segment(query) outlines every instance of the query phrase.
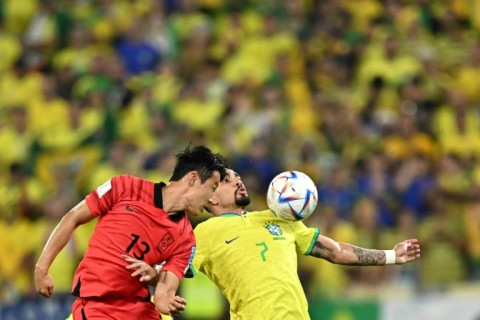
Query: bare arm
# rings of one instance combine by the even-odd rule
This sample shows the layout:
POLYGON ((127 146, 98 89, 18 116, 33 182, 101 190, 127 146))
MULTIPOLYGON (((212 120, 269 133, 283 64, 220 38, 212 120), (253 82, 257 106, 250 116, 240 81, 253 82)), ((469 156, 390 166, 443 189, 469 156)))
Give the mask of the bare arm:
POLYGON ((186 301, 181 297, 176 295, 176 292, 180 283, 180 279, 172 272, 168 271, 160 271, 159 278, 156 287, 154 297, 154 302, 156 307, 160 313, 173 316, 181 314, 184 310, 186 305, 186 301))
POLYGON ((45 297, 50 297, 54 292, 54 286, 53 281, 48 272, 51 265, 56 257, 69 241, 75 229, 79 226, 92 220, 93 218, 85 201, 83 200, 66 214, 59 223, 51 234, 35 266, 35 274, 34 274, 36 290, 45 297))
POLYGON ((156 308, 163 314, 173 316, 181 314, 184 310, 187 302, 182 297, 175 295, 180 282, 179 278, 173 273, 169 271, 161 271, 159 273, 151 266, 142 260, 135 259, 126 255, 122 255, 122 258, 130 264, 126 266, 126 269, 134 270, 131 275, 135 277, 139 276, 139 282, 146 282, 150 285, 156 285, 155 294, 155 299, 154 299, 156 308))
MULTIPOLYGON (((387 260, 386 250, 368 249, 362 248, 351 244, 338 242, 325 236, 319 235, 314 245, 310 255, 315 257, 324 259, 336 264, 365 266, 372 265, 385 265, 387 260)), ((408 239, 396 244, 392 252, 395 256, 395 264, 402 264, 416 260, 420 257, 420 245, 417 239, 408 239)))

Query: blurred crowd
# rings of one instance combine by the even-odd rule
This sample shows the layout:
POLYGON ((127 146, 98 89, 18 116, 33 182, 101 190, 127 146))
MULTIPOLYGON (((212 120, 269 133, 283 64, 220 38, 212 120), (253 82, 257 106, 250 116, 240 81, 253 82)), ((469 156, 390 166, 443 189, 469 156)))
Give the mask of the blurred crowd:
MULTIPOLYGON (((408 286, 417 291, 443 289, 480 278, 480 0, 123 0, 5 0, 0 2, 0 191, 0 302, 7 302, 35 294, 32 280, 33 264, 52 229, 73 204, 115 174, 129 173, 156 181, 168 180, 175 154, 189 143, 204 144, 225 155, 234 169, 241 174, 253 200, 249 210, 264 209, 267 184, 281 170, 305 171, 319 186, 318 210, 305 223, 319 227, 323 235, 364 247, 388 249, 403 238, 420 238, 423 252, 421 260, 409 266, 381 268, 342 267, 302 256, 299 263, 302 280, 309 295, 337 296, 362 288, 362 292, 374 292, 385 285, 408 286)), ((74 268, 84 252, 93 225, 82 226, 51 269, 58 292, 69 292, 74 268)))

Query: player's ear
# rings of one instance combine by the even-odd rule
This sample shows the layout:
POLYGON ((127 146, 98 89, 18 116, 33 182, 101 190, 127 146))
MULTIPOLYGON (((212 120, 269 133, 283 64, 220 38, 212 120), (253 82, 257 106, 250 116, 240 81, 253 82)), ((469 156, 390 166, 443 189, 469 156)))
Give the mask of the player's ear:
POLYGON ((186 181, 187 181, 189 185, 193 186, 199 178, 198 173, 196 171, 192 171, 188 173, 187 173, 186 177, 186 181))

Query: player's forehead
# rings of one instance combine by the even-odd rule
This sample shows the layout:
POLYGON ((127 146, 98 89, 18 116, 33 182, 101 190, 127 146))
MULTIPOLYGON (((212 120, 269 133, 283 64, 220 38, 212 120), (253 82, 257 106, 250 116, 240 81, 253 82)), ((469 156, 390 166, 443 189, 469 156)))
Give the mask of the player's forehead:
POLYGON ((227 177, 230 181, 233 178, 240 178, 240 175, 238 173, 231 169, 226 169, 226 179, 227 177))

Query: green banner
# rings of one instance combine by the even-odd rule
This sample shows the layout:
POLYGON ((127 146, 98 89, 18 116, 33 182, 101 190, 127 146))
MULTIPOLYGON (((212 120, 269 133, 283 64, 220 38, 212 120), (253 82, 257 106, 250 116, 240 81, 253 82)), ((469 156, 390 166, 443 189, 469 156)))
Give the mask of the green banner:
POLYGON ((325 320, 380 320, 380 306, 378 301, 372 300, 357 300, 339 299, 317 298, 312 298, 309 302, 309 312, 312 320, 318 319, 325 320))

